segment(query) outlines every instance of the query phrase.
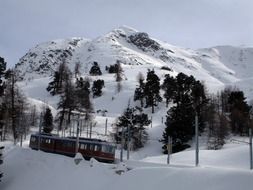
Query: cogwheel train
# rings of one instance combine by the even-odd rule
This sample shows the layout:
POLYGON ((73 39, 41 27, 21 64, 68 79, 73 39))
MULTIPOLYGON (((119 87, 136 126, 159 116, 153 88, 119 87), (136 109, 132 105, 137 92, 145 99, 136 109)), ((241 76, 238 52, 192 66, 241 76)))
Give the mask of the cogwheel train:
POLYGON ((99 161, 111 163, 115 161, 115 152, 116 146, 112 143, 98 139, 81 138, 83 137, 78 138, 78 142, 76 137, 60 137, 55 135, 41 134, 42 135, 36 134, 32 134, 34 135, 31 135, 29 147, 36 150, 40 149, 41 150, 47 152, 65 155, 73 157, 75 156, 76 152, 78 152, 82 154, 84 158, 88 160, 93 157, 99 161), (40 140, 40 146, 39 143, 39 138, 40 140))

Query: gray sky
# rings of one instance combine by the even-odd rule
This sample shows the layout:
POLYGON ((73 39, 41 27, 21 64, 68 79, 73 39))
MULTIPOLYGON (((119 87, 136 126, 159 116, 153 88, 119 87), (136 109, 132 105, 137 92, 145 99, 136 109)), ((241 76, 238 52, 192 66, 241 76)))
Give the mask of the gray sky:
POLYGON ((0 56, 4 57, 10 65, 14 65, 27 51, 38 43, 55 39, 71 37, 77 37, 94 38, 104 34, 119 26, 126 25, 134 28, 140 31, 147 32, 150 36, 177 46, 196 48, 208 47, 218 45, 238 45, 253 46, 253 0, 123 0, 21 0, 0 0, 0 56))

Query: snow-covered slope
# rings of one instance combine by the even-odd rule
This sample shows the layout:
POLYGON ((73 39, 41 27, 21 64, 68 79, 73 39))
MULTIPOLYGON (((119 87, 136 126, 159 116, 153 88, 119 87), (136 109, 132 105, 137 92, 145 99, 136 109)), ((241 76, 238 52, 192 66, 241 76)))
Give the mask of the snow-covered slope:
POLYGON ((73 158, 22 148, 14 148, 5 153, 5 161, 3 166, 4 176, 3 180, 0 184, 0 188, 4 190, 16 190, 21 189, 32 190, 58 189, 56 190, 85 189, 94 190, 109 189, 114 190, 118 189, 127 190, 131 189, 136 190, 142 189, 149 190, 175 189, 176 190, 239 190, 247 190, 252 189, 253 183, 253 173, 248 169, 244 169, 244 159, 247 154, 243 145, 234 149, 228 149, 217 151, 207 151, 202 154, 206 164, 201 163, 200 167, 195 167, 187 162, 192 155, 186 152, 179 153, 172 157, 174 162, 178 161, 185 164, 176 164, 167 165, 160 160, 159 164, 152 163, 158 160, 154 158, 149 158, 149 162, 137 161, 126 162, 126 167, 121 167, 122 165, 101 164, 95 161, 91 162, 86 161, 82 161, 79 165, 75 165, 73 158), (125 168, 131 169, 120 175, 116 174, 116 170, 125 168), (233 168, 234 163, 239 164, 235 166, 240 168, 233 168), (228 164, 231 168, 225 168, 228 164))
MULTIPOLYGON (((145 33, 139 32, 134 29, 125 26, 114 30, 98 38, 91 40, 80 38, 75 38, 63 40, 57 40, 37 45, 36 47, 31 49, 25 56, 21 58, 19 62, 16 66, 20 79, 28 79, 39 78, 47 76, 51 76, 59 64, 65 59, 71 69, 73 70, 75 63, 81 63, 82 67, 81 70, 83 74, 87 74, 93 61, 97 61, 101 68, 105 73, 105 66, 112 65, 119 59, 124 66, 124 69, 134 71, 138 70, 143 71, 143 69, 152 68, 159 70, 164 66, 172 69, 169 73, 176 74, 179 72, 194 76, 198 79, 205 82, 209 90, 213 92, 227 85, 237 86, 246 92, 247 97, 253 98, 253 90, 251 86, 253 69, 253 48, 222 46, 198 50, 194 50, 173 46, 150 37, 145 33)), ((168 73, 168 72, 160 72, 162 78, 164 73, 168 73)), ((131 77, 126 75, 127 79, 131 77)))

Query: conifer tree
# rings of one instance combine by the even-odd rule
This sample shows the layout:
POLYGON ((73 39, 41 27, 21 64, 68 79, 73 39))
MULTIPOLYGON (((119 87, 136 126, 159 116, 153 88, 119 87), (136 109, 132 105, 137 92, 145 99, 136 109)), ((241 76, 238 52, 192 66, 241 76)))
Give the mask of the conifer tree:
POLYGON ((154 70, 148 70, 145 86, 144 91, 146 102, 146 107, 152 107, 152 113, 154 113, 154 107, 157 106, 158 102, 161 102, 162 100, 161 96, 160 95, 160 80, 158 76, 156 75, 154 70))
POLYGON ((53 116, 51 112, 51 109, 48 107, 47 107, 43 117, 43 123, 42 121, 43 131, 45 133, 51 133, 51 132, 53 129, 53 116))
MULTIPOLYGON (((1 138, 0 140, 3 140, 3 131, 4 125, 3 121, 4 117, 3 119, 4 112, 2 103, 2 99, 4 94, 5 84, 3 80, 6 69, 6 63, 4 59, 5 58, 0 57, 0 138, 1 138)), ((0 167, 3 162, 3 148, 5 147, 1 146, 0 147, 0 167)), ((1 170, 0 171, 0 182, 3 175, 3 174, 1 170)))
POLYGON ((164 97, 166 100, 166 107, 168 107, 169 101, 172 100, 174 95, 176 91, 176 80, 168 74, 166 74, 165 77, 164 82, 163 80, 162 88, 164 91, 164 97))
POLYGON ((53 81, 49 82, 47 89, 48 93, 49 91, 52 96, 53 96, 57 94, 59 94, 61 87, 60 82, 60 78, 59 73, 57 70, 54 74, 53 79, 53 81))
POLYGON ((116 69, 117 67, 115 75, 115 79, 117 83, 117 85, 116 89, 118 93, 120 92, 122 87, 121 82, 123 79, 123 70, 121 66, 121 64, 119 60, 117 60, 116 63, 117 66, 116 69))
POLYGON ((5 87, 3 79, 4 81, 4 77, 6 69, 6 63, 4 59, 5 58, 0 57, 0 98, 3 94, 4 90, 5 87))
POLYGON ((104 80, 103 80, 97 79, 99 80, 95 80, 93 83, 92 89, 93 95, 93 97, 98 97, 102 95, 102 89, 104 86, 104 80))
POLYGON ((97 62, 93 62, 93 66, 91 67, 90 72, 89 70, 90 75, 97 76, 98 75, 102 75, 102 73, 99 66, 97 62))
POLYGON ((188 147, 187 142, 193 137, 195 128, 194 126, 195 116, 197 113, 199 120, 199 129, 201 133, 204 127, 203 114, 203 109, 206 103, 207 103, 207 99, 205 93, 204 86, 192 76, 188 76, 180 72, 177 76, 175 81, 171 80, 173 84, 171 89, 175 89, 171 92, 173 102, 175 105, 167 111, 166 128, 163 134, 163 141, 165 145, 164 147, 165 153, 167 149, 165 147, 167 144, 168 136, 171 136, 173 140, 172 144, 173 148, 173 152, 180 151, 188 147))
POLYGON ((92 103, 90 99, 90 79, 88 78, 83 79, 82 77, 76 81, 76 92, 77 108, 80 110, 78 111, 91 112, 93 110, 93 106, 92 103))
POLYGON ((144 105, 143 106, 144 102, 143 101, 145 97, 144 89, 145 89, 144 77, 143 76, 140 72, 137 77, 137 78, 139 85, 140 86, 135 89, 134 97, 134 101, 135 101, 139 100, 142 108, 144 105))
POLYGON ((3 140, 4 122, 3 123, 4 118, 4 114, 3 101, 4 91, 6 87, 4 80, 4 77, 6 69, 6 63, 4 59, 5 58, 0 57, 0 138, 1 138, 0 140, 3 140))
POLYGON ((64 82, 71 79, 71 73, 68 67, 67 66, 65 61, 63 61, 59 66, 57 70, 57 72, 56 70, 53 77, 53 81, 50 82, 47 88, 47 92, 48 90, 52 96, 59 94, 61 94, 64 90, 64 82))
POLYGON ((131 146, 134 150, 143 147, 147 139, 147 135, 146 131, 144 127, 149 125, 151 121, 149 119, 147 114, 142 113, 142 109, 140 108, 132 108, 128 107, 120 117, 119 116, 116 123, 116 127, 115 140, 119 143, 120 143, 122 139, 122 135, 125 149, 127 146, 127 141, 130 140, 131 144, 131 146))
POLYGON ((248 105, 244 96, 244 93, 241 91, 232 91, 229 97, 228 101, 230 109, 230 116, 232 132, 238 134, 243 135, 247 134, 248 130, 248 123, 251 106, 248 105))

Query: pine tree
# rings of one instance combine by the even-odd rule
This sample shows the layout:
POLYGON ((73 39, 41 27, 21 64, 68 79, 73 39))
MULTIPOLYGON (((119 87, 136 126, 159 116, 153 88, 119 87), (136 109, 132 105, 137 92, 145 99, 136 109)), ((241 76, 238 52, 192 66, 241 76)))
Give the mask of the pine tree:
POLYGON ((140 86, 135 89, 134 97, 134 101, 135 101, 139 100, 142 108, 144 105, 142 104, 144 104, 143 100, 145 97, 144 89, 145 89, 144 77, 143 76, 141 73, 139 73, 137 78, 139 85, 140 86))
POLYGON ((56 70, 53 77, 53 81, 50 82, 47 88, 47 92, 48 90, 52 96, 59 94, 61 94, 63 92, 64 88, 64 82, 71 79, 71 73, 65 62, 63 61, 59 66, 57 70, 57 72, 56 70))
POLYGON ((93 76, 102 75, 102 73, 99 66, 97 62, 94 62, 92 67, 91 68, 89 72, 91 76, 92 75, 93 76))
MULTIPOLYGON (((1 138, 0 140, 3 140, 3 135, 4 125, 3 121, 4 117, 3 119, 4 112, 2 102, 2 98, 4 94, 5 86, 5 84, 3 80, 3 75, 5 74, 6 68, 6 63, 4 59, 5 58, 0 57, 0 138, 1 138)), ((3 164, 3 148, 5 147, 1 146, 0 147, 0 165, 3 164)), ((3 174, 1 170, 0 171, 0 182, 3 175, 3 174)))
POLYGON ((51 132, 53 129, 53 116, 51 112, 51 109, 48 107, 47 107, 43 117, 43 123, 42 121, 43 131, 45 133, 51 133, 51 132))
POLYGON ((115 79, 117 83, 117 85, 116 89, 118 93, 121 91, 122 87, 121 82, 123 79, 123 70, 121 66, 121 64, 119 60, 117 60, 116 63, 117 66, 116 69, 117 67, 115 75, 115 79))
POLYGON ((0 57, 0 97, 2 96, 4 92, 5 84, 3 80, 5 74, 6 68, 6 63, 4 59, 5 58, 0 57))
POLYGON ((230 109, 230 116, 232 132, 238 134, 243 135, 247 134, 248 130, 248 123, 251 106, 248 105, 244 96, 244 93, 241 91, 232 91, 229 97, 228 101, 230 109))
POLYGON ((117 118, 116 127, 115 140, 119 143, 121 142, 122 134, 123 132, 123 138, 124 146, 126 149, 128 139, 130 140, 132 149, 137 149, 143 147, 147 139, 147 135, 148 135, 144 127, 144 126, 148 126, 151 122, 148 118, 148 115, 143 113, 141 108, 132 108, 128 107, 121 116, 117 118), (130 136, 127 135, 131 134, 130 135, 130 136))
POLYGON ((168 136, 171 136, 173 140, 172 144, 173 148, 173 152, 180 151, 188 147, 187 142, 193 137, 195 128, 194 126, 195 116, 197 113, 199 120, 199 129, 202 133, 204 126, 203 113, 204 115, 203 109, 208 101, 205 94, 204 86, 192 76, 188 76, 182 73, 179 73, 176 78, 173 85, 172 89, 174 89, 171 97, 175 105, 167 111, 166 128, 163 134, 163 141, 165 145, 163 148, 167 151, 166 147, 168 138, 168 136))
POLYGON ((76 81, 76 94, 77 106, 79 110, 80 111, 89 112, 93 110, 93 106, 91 101, 90 98, 90 79, 88 78, 83 79, 82 77, 76 81))
MULTIPOLYGON (((193 137, 194 133, 194 124, 195 112, 193 107, 191 106, 185 106, 185 104, 180 104, 170 108, 168 112, 167 111, 167 116, 165 124, 166 126, 165 130, 163 134, 163 141, 166 146, 167 144, 168 136, 172 137, 172 144, 173 152, 177 152, 189 147, 190 146, 186 143, 193 137)), ((163 147, 165 154, 167 150, 165 146, 163 147)), ((188 97, 184 97, 189 101, 191 99, 188 97)))
POLYGON ((154 70, 149 70, 147 74, 146 82, 145 86, 144 91, 146 102, 146 107, 152 107, 152 113, 154 113, 154 107, 157 106, 158 102, 161 102, 162 100, 161 96, 160 95, 160 80, 158 76, 156 75, 154 70))
POLYGON ((4 59, 5 58, 0 57, 0 138, 1 138, 0 140, 3 140, 4 126, 4 121, 3 123, 4 117, 4 111, 5 113, 3 106, 3 101, 4 91, 6 87, 4 80, 4 77, 6 69, 6 63, 4 59))
POLYGON ((99 80, 101 79, 94 81, 93 84, 92 88, 93 96, 94 97, 98 97, 102 95, 102 89, 104 86, 104 80, 99 80))
POLYGON ((49 91, 52 96, 53 96, 60 93, 61 88, 60 79, 59 72, 56 71, 54 74, 53 79, 53 81, 49 82, 47 89, 48 93, 49 91))
POLYGON ((165 78, 162 85, 162 89, 163 89, 165 93, 164 92, 164 97, 166 100, 166 107, 168 107, 169 101, 172 100, 174 95, 176 91, 176 80, 168 74, 167 75, 166 73, 165 78))

